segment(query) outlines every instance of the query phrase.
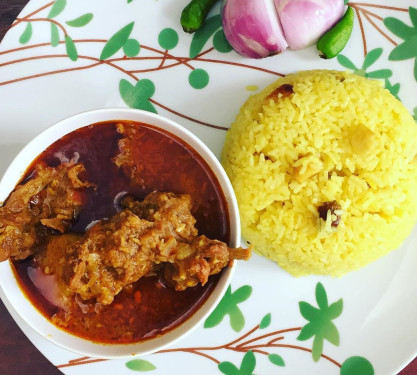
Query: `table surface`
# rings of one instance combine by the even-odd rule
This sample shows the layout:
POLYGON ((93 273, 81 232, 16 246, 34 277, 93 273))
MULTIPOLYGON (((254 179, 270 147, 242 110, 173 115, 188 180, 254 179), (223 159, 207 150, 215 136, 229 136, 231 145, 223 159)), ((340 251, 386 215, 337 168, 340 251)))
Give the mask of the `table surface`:
MULTIPOLYGON (((29 374, 34 375, 42 374, 43 375, 55 375, 62 373, 46 359, 26 337, 14 321, 0 300, 0 374, 11 375, 29 374)), ((29 0, 0 0, 0 42, 13 21, 29 0)), ((417 357, 402 371, 397 375, 413 375, 417 374, 417 357)))

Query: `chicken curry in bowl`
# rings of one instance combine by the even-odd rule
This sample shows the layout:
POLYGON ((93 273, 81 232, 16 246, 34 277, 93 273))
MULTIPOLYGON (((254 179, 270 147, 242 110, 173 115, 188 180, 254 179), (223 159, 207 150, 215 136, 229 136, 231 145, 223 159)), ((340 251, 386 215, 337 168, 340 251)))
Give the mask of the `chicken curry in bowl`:
POLYGON ((9 196, 0 210, 0 260, 11 259, 17 280, 27 296, 43 315, 57 326, 77 336, 100 343, 129 343, 138 342, 158 336, 181 324, 200 308, 215 287, 223 269, 231 265, 234 259, 249 259, 251 250, 228 247, 230 228, 227 203, 216 177, 203 158, 186 143, 172 134, 147 124, 130 121, 110 121, 84 127, 67 134, 52 144, 32 163, 22 181, 9 196))

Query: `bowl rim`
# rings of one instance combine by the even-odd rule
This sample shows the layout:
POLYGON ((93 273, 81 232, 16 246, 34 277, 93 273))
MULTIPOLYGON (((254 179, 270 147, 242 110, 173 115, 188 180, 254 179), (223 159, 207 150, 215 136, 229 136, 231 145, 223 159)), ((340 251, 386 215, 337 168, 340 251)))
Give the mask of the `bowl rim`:
MULTIPOLYGON (((176 327, 161 335, 141 342, 125 344, 107 344, 91 341, 72 334, 56 326, 37 309, 19 286, 11 267, 10 261, 0 263, 0 296, 13 317, 18 316, 33 330, 38 334, 58 346, 78 354, 110 359, 117 358, 128 358, 147 355, 172 345, 196 329, 208 317, 218 304, 229 286, 237 262, 223 272, 216 286, 198 310, 176 327), (5 281, 10 281, 11 274, 14 285, 4 285, 5 281)), ((141 122, 162 129, 180 139, 187 144, 202 157, 216 177, 227 203, 230 231, 230 246, 235 247, 240 246, 241 234, 239 212, 236 198, 230 181, 219 161, 209 148, 199 138, 186 128, 172 120, 156 114, 141 110, 126 108, 105 108, 81 112, 58 121, 43 131, 26 144, 9 165, 0 180, 0 205, 5 200, 14 188, 20 181, 32 161, 50 145, 63 136, 75 130, 100 122, 124 120, 141 122)))

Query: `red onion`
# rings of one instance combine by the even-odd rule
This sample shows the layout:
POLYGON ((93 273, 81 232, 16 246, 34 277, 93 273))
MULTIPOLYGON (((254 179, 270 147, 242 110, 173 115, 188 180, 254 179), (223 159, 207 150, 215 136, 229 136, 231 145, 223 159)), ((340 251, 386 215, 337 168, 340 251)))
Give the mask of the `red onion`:
POLYGON ((274 0, 229 0, 224 2, 222 15, 224 32, 227 39, 236 52, 244 56, 254 58, 261 58, 277 54, 284 51, 288 46, 283 33, 273 1, 274 0))
POLYGON ((343 0, 275 0, 276 7, 289 47, 294 50, 304 48, 313 44, 343 16, 344 4, 343 0))
POLYGON ((254 58, 261 58, 277 54, 284 51, 288 47, 294 50, 303 48, 313 44, 342 17, 344 8, 344 0, 224 0, 222 15, 223 29, 227 39, 236 52, 244 56, 254 58))

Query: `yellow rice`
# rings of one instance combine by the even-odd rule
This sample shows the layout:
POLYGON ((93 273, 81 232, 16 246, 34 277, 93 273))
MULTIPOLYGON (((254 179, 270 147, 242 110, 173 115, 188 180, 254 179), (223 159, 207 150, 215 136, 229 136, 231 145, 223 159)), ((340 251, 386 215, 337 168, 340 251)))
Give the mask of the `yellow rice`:
POLYGON ((283 268, 295 276, 311 274, 328 274, 337 276, 359 268, 397 248, 409 234, 417 218, 417 125, 404 106, 376 81, 363 78, 348 72, 324 71, 304 71, 281 79, 247 100, 228 133, 222 155, 222 162, 235 190, 240 210, 243 236, 255 246, 255 251, 275 261, 283 268), (322 203, 336 201, 342 208, 335 213, 328 212, 327 218, 319 218, 318 208, 322 203), (265 98, 282 84, 292 84, 294 93, 289 97, 265 98), (338 214, 341 219, 337 228, 330 225, 338 214))

